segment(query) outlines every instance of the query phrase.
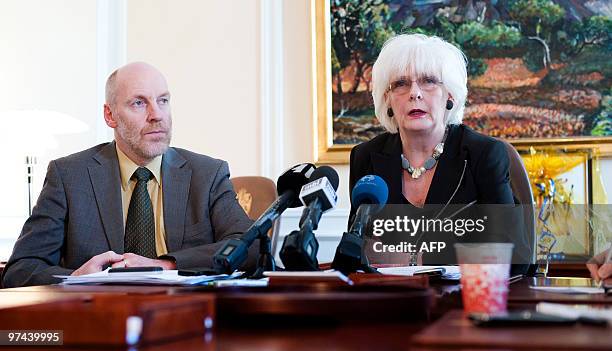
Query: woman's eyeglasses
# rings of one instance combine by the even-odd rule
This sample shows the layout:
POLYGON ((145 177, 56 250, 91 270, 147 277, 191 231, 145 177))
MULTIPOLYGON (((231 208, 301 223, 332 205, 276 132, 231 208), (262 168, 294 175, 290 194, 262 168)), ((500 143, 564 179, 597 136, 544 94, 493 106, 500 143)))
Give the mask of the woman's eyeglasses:
POLYGON ((441 81, 434 77, 428 76, 418 77, 416 80, 409 79, 408 77, 403 77, 397 80, 390 83, 388 90, 392 93, 396 95, 403 95, 408 94, 411 90, 413 83, 416 82, 419 88, 423 91, 429 92, 435 90, 438 86, 443 85, 441 81))

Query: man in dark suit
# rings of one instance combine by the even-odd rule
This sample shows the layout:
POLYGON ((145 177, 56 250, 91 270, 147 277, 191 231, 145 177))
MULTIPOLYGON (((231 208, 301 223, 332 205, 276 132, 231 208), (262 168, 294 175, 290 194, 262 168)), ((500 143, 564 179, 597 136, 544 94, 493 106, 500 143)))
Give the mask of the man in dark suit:
MULTIPOLYGON (((165 78, 157 69, 145 63, 131 63, 113 72, 107 81, 104 117, 108 126, 114 129, 114 142, 99 145, 84 151, 50 162, 44 186, 31 216, 26 222, 3 274, 2 281, 4 287, 47 284, 58 282, 52 275, 78 275, 98 272, 109 266, 116 267, 160 266, 166 269, 211 267, 213 253, 228 239, 242 234, 252 223, 238 203, 229 176, 227 162, 177 148, 169 148, 172 126, 170 95, 165 78)), ((254 264, 254 252, 250 251, 248 265, 254 264)))

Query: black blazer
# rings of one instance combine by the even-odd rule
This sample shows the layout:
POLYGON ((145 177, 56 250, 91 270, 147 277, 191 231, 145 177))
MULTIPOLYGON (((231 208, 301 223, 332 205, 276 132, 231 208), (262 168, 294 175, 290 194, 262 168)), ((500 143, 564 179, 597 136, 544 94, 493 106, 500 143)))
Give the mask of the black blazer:
MULTIPOLYGON (((425 201, 428 205, 457 205, 468 204, 474 201, 478 204, 516 204, 510 186, 509 169, 509 158, 504 144, 500 141, 476 132, 464 125, 451 125, 449 131, 443 153, 440 158, 425 201)), ((401 155, 402 146, 399 134, 384 133, 367 142, 355 146, 351 151, 350 164, 350 187, 351 191, 358 180, 365 175, 377 175, 384 179, 389 189, 388 204, 403 204, 401 155)), ((511 231, 505 223, 524 223, 521 212, 521 207, 494 207, 489 214, 488 229, 484 234, 487 238, 475 236, 458 238, 452 235, 443 237, 449 247, 452 247, 452 240, 459 242, 468 241, 479 242, 488 240, 514 243, 512 274, 522 274, 526 272, 532 259, 532 248, 533 238, 529 238, 529 233, 517 225, 511 231)), ((422 258, 429 264, 439 264, 454 262, 454 249, 446 253, 452 256, 434 255, 422 258)), ((399 236, 387 235, 380 238, 391 243, 397 243, 396 240, 404 240, 405 236, 400 232, 399 236)), ((350 229, 356 209, 352 204, 348 225, 350 229)))
MULTIPOLYGON (((445 204, 450 201, 450 204, 467 204, 475 200, 480 204, 513 204, 514 202, 509 180, 509 160, 505 146, 502 142, 476 132, 464 125, 451 125, 445 144, 444 151, 440 158, 424 204, 445 204)), ((399 133, 384 133, 371 140, 358 145, 352 149, 350 157, 350 190, 352 196, 352 190, 358 180, 365 175, 377 175, 384 179, 389 189, 388 204, 402 204, 402 172, 401 161, 402 145, 399 133)), ((350 218, 351 222, 356 209, 352 204, 350 218)))

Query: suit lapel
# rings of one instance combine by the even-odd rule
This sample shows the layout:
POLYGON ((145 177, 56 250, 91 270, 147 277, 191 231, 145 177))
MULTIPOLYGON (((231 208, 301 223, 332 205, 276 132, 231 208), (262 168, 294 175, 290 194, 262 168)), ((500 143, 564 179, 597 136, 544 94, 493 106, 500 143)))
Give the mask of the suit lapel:
POLYGON ((172 252, 180 249, 183 241, 185 218, 191 179, 191 169, 183 167, 186 163, 185 159, 173 149, 169 148, 162 158, 162 183, 163 199, 164 221, 168 251, 172 252))
MULTIPOLYGON (((448 137, 444 148, 444 152, 440 158, 429 189, 426 199, 426 204, 446 204, 449 200, 459 185, 459 181, 463 172, 466 156, 461 149, 461 132, 459 127, 451 125, 448 137)), ((465 179, 461 181, 464 183, 465 179)))
POLYGON ((93 158, 99 163, 88 167, 88 171, 94 191, 96 201, 104 230, 106 236, 111 250, 120 254, 124 253, 124 228, 123 224, 121 191, 119 166, 114 142, 105 145, 93 158))
POLYGON ((389 194, 388 203, 402 204, 402 175, 401 160, 400 156, 402 148, 399 133, 390 135, 381 152, 371 152, 371 160, 374 173, 378 175, 384 179, 388 186, 389 194))

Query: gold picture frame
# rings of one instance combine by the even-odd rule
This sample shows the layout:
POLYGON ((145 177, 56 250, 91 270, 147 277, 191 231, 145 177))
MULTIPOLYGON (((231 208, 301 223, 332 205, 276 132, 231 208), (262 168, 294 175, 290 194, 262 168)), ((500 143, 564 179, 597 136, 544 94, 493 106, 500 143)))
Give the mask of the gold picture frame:
POLYGON ((592 148, 563 150, 549 146, 544 148, 521 150, 521 155, 532 184, 536 203, 536 233, 539 238, 545 230, 547 235, 554 235, 556 245, 552 253, 558 254, 562 253, 566 259, 584 257, 592 253, 591 231, 588 224, 590 215, 589 206, 592 202, 592 166, 590 161, 593 157, 592 148), (543 196, 552 196, 555 200, 555 205, 550 207, 550 197, 546 201, 543 196), (572 178, 567 178, 568 172, 573 172, 572 178), (544 208, 549 209, 554 208, 551 213, 544 208), (555 185, 549 185, 553 180, 555 185))
POLYGON ((316 129, 314 134, 315 138, 314 142, 316 146, 314 158, 316 163, 333 164, 344 164, 348 163, 349 155, 353 145, 334 145, 333 140, 332 112, 331 73, 331 44, 330 15, 329 11, 330 5, 329 0, 312 0, 313 12, 312 24, 313 50, 313 67, 314 79, 313 90, 314 104, 313 108, 314 114, 314 123, 316 129))
MULTIPOLYGON (((349 160, 349 153, 355 144, 334 144, 332 104, 331 42, 330 0, 311 0, 313 64, 313 95, 314 155, 314 161, 319 164, 347 164, 349 160)), ((531 146, 538 147, 550 146, 562 148, 582 149, 587 148, 596 150, 598 154, 612 154, 612 137, 601 137, 582 136, 566 138, 524 138, 507 140, 518 149, 527 148, 531 146)))

